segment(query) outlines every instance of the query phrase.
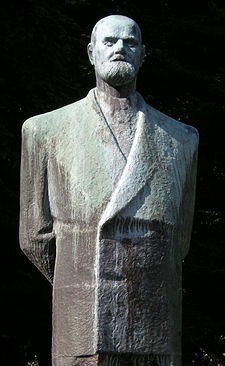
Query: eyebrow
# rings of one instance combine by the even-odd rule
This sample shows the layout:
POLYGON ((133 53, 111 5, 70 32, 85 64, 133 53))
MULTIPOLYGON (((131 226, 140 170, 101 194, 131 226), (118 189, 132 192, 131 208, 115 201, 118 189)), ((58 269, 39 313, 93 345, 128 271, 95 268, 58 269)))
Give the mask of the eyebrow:
POLYGON ((103 41, 114 41, 120 39, 122 39, 126 41, 137 41, 137 42, 139 41, 138 38, 134 37, 131 36, 122 38, 120 37, 109 36, 105 36, 103 39, 103 41))

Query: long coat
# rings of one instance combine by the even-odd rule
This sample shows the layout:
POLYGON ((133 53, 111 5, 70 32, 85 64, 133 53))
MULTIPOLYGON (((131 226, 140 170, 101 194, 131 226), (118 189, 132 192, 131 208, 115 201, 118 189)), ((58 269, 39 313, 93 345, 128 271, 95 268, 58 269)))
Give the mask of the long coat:
POLYGON ((53 366, 71 366, 77 356, 94 354, 99 351, 169 356, 170 360, 180 365, 181 344, 181 274, 182 260, 189 249, 194 204, 198 135, 196 130, 163 114, 146 104, 139 94, 138 122, 132 146, 127 161, 115 142, 98 105, 93 88, 84 99, 54 111, 33 117, 24 123, 22 145, 20 241, 22 250, 53 284, 53 341, 52 348, 53 366))

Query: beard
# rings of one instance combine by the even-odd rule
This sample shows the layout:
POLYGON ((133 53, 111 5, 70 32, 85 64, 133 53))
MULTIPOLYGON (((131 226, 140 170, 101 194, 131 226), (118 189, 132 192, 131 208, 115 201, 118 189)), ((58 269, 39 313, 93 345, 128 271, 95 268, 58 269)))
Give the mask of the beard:
POLYGON ((123 61, 113 61, 111 62, 105 62, 101 67, 101 69, 97 71, 100 77, 107 83, 112 86, 120 86, 128 84, 133 81, 134 81, 137 75, 137 71, 133 65, 131 63, 123 61))

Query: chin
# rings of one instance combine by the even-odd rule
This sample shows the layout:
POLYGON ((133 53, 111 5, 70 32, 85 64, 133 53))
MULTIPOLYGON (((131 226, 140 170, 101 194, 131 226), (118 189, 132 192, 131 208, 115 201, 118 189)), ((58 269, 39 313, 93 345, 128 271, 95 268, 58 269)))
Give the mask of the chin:
POLYGON ((100 73, 100 75, 105 82, 112 86, 116 87, 128 84, 132 82, 136 79, 137 73, 137 71, 133 65, 127 62, 121 61, 115 61, 117 62, 110 63, 110 65, 104 68, 103 72, 100 73))

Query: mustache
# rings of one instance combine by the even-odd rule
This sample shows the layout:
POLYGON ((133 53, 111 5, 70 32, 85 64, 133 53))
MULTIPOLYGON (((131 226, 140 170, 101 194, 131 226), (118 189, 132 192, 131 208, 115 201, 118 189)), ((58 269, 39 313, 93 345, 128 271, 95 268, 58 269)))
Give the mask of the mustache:
POLYGON ((129 59, 123 55, 122 54, 119 54, 115 55, 110 58, 110 62, 113 61, 121 61, 131 63, 129 59))

